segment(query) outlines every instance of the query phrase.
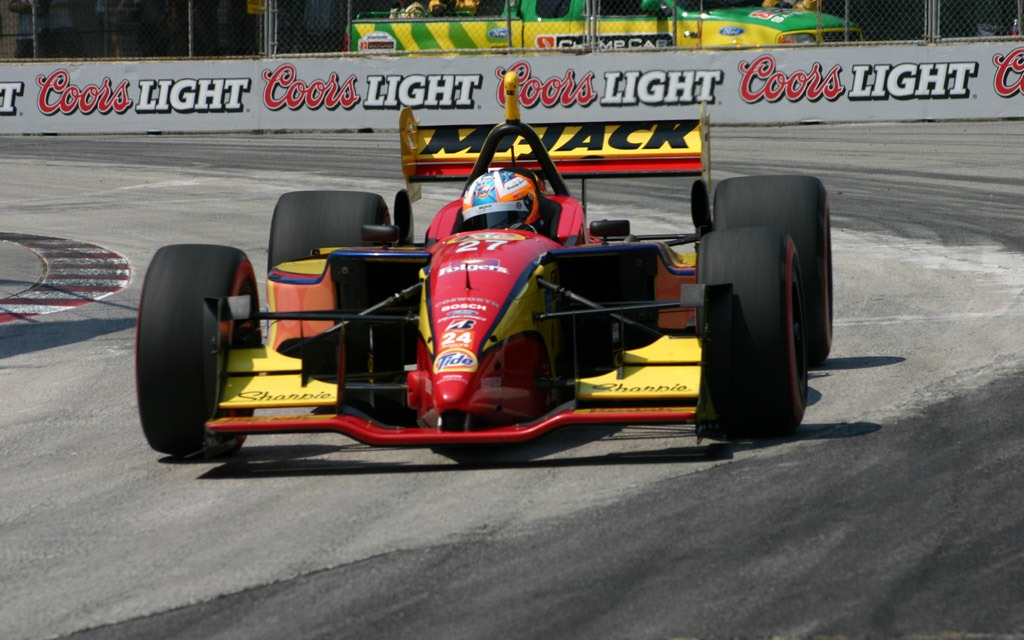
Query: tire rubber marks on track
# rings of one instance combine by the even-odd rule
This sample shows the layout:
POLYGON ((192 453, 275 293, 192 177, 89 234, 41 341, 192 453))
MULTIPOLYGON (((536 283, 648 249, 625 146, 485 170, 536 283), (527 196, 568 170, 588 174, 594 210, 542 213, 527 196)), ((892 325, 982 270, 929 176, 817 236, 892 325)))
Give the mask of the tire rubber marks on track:
POLYGON ((11 233, 0 233, 0 240, 17 244, 37 254, 44 262, 45 274, 41 282, 22 292, 6 298, 0 298, 0 323, 76 308, 103 298, 124 289, 130 283, 131 269, 128 260, 121 255, 99 246, 88 243, 59 238, 11 233))

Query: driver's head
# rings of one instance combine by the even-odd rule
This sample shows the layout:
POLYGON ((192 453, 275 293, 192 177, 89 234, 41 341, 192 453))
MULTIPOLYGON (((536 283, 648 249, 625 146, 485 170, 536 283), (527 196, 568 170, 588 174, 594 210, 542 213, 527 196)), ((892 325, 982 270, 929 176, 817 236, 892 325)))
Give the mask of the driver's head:
POLYGON ((507 228, 517 224, 534 224, 540 219, 537 187, 533 181, 508 169, 490 170, 476 179, 466 191, 463 197, 463 230, 507 228))

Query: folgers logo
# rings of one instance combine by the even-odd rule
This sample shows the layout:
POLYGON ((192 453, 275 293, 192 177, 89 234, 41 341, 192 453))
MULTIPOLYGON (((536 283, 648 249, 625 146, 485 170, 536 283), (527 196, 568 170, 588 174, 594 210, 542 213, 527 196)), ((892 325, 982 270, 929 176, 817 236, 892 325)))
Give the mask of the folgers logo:
POLYGON ((434 367, 434 373, 467 372, 472 372, 477 370, 477 360, 475 354, 468 350, 459 348, 447 350, 439 354, 435 360, 434 367))
POLYGON ((501 266, 499 261, 492 259, 481 259, 479 260, 468 260, 464 261, 460 264, 450 265, 446 265, 439 270, 438 275, 442 276, 470 272, 487 272, 503 274, 508 274, 510 270, 501 266))

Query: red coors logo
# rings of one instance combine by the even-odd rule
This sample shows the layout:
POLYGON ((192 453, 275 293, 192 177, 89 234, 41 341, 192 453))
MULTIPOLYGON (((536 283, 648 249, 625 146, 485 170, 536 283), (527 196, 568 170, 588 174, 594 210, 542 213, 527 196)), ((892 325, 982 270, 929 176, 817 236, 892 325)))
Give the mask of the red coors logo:
POLYGON ((264 70, 261 75, 266 83, 263 95, 263 102, 268 109, 275 111, 285 108, 295 111, 304 108, 317 111, 322 107, 332 111, 340 107, 346 110, 351 110, 360 99, 356 89, 356 76, 351 76, 342 84, 337 73, 331 72, 326 80, 317 79, 307 83, 297 78, 296 68, 291 64, 285 64, 272 71, 264 70))
POLYGON ((820 63, 814 63, 810 71, 796 71, 789 75, 776 70, 775 59, 769 55, 763 55, 752 62, 741 62, 738 67, 741 74, 740 93, 743 100, 752 104, 760 101, 777 102, 783 98, 791 102, 805 101, 816 102, 823 98, 829 101, 836 101, 845 91, 840 78, 841 67, 837 65, 824 74, 820 63))
MULTIPOLYGON (((515 71, 519 79, 520 91, 520 104, 526 108, 531 108, 539 102, 544 106, 550 108, 560 104, 565 107, 576 105, 587 107, 597 99, 597 94, 593 86, 594 76, 593 72, 589 72, 577 82, 575 70, 568 69, 563 77, 554 77, 544 80, 532 77, 532 69, 528 62, 522 61, 514 64, 508 69, 500 68, 495 69, 496 77, 501 81, 507 71, 515 71)), ((497 89, 498 103, 505 106, 505 99, 503 85, 500 81, 497 89)))
POLYGON ((998 54, 993 57, 993 62, 997 68, 994 77, 994 89, 999 96, 1009 98, 1019 94, 1024 94, 1024 48, 1019 48, 1004 57, 998 54))
POLYGON ((110 77, 105 77, 99 85, 76 86, 71 83, 69 71, 58 69, 48 76, 38 75, 36 81, 40 88, 37 100, 37 106, 40 113, 49 116, 58 113, 69 115, 79 112, 86 116, 92 113, 107 114, 113 112, 122 115, 134 105, 128 94, 128 80, 122 80, 115 88, 110 77))

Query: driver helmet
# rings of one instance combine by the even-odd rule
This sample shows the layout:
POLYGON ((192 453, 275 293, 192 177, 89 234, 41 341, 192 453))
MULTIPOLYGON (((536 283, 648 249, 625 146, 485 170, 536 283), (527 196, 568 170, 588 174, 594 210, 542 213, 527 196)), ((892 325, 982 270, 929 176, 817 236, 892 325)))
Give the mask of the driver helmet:
POLYGON ((538 193, 536 185, 528 178, 509 169, 491 170, 474 180, 463 196, 463 230, 473 230, 507 228, 517 225, 533 225, 540 220, 538 193))

